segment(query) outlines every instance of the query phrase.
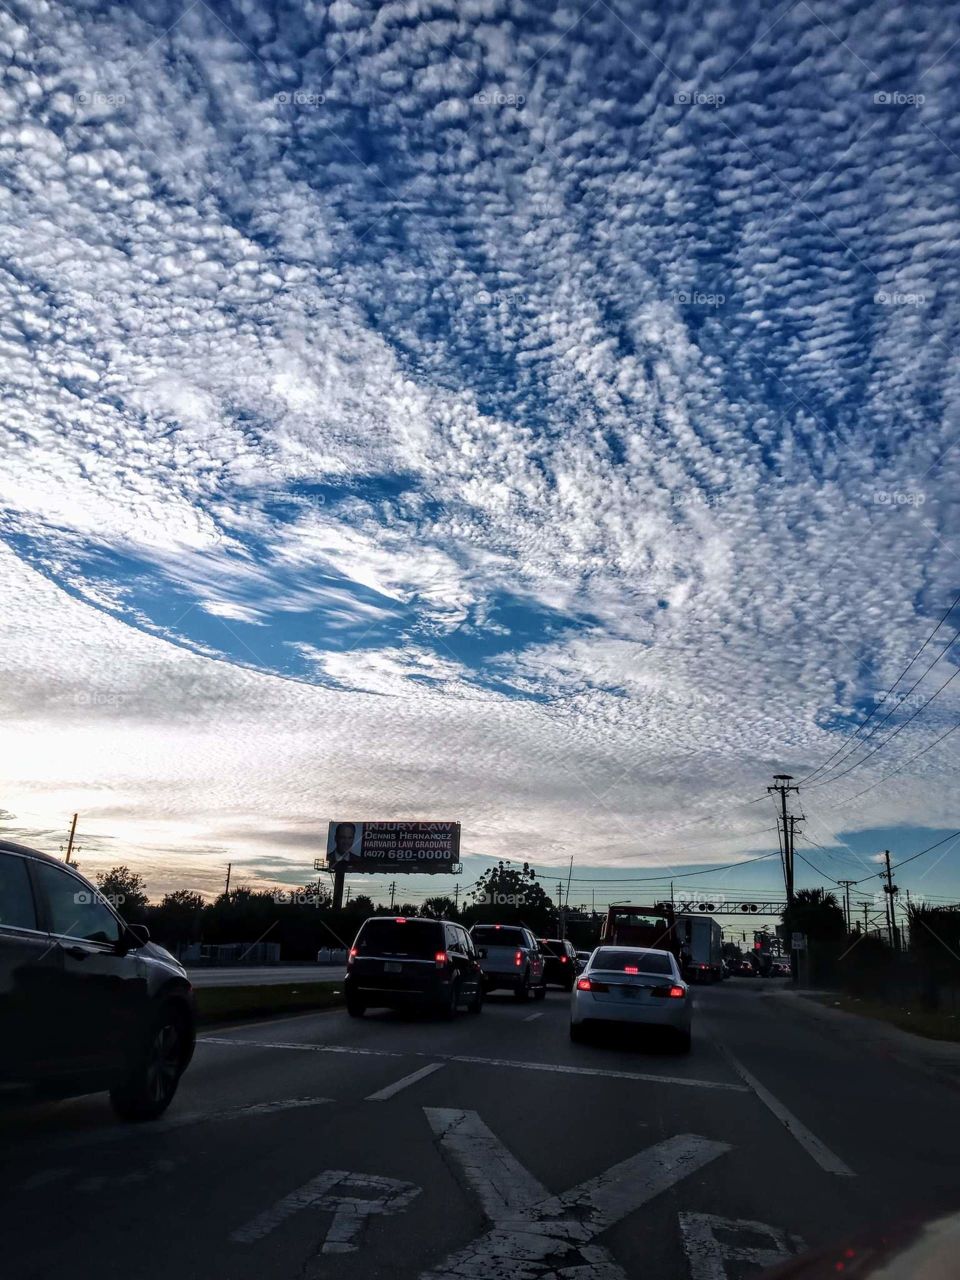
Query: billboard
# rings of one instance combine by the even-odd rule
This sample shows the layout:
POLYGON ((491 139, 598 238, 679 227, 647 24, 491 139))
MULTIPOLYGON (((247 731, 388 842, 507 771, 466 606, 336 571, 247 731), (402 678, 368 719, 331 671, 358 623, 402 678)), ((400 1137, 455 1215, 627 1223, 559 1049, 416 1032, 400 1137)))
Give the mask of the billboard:
POLYGON ((368 872, 450 873, 459 868, 460 824, 456 822, 372 822, 340 820, 329 822, 327 844, 327 864, 329 869, 352 873, 368 872))

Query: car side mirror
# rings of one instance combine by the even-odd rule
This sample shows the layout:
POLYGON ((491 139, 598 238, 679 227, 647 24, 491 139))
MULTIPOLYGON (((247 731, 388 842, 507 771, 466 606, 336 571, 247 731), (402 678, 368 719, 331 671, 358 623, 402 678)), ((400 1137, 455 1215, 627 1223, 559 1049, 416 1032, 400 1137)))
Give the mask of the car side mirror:
POLYGON ((121 940, 121 944, 128 948, 133 948, 143 946, 150 941, 150 932, 148 926, 141 924, 130 924, 126 926, 125 937, 121 940))

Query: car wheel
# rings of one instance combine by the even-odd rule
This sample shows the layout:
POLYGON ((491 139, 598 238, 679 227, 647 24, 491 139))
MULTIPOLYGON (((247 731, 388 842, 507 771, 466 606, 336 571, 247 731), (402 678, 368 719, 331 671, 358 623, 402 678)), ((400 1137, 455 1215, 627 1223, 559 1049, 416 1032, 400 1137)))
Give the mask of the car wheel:
POLYGON ((477 1015, 482 1012, 484 997, 484 993, 482 987, 478 987, 477 991, 474 997, 467 1005, 467 1009, 470 1014, 477 1015))
POLYGON ((585 1043, 587 1038, 586 1030, 583 1025, 571 1022, 569 1026, 569 1034, 570 1040, 576 1043, 585 1043))
POLYGON ((346 1005, 348 1015, 353 1018, 362 1018, 366 1011, 366 1005, 360 1001, 354 998, 347 998, 346 1005))
POLYGON ((457 1011, 460 999, 460 981, 455 979, 451 984, 448 996, 444 1000, 441 1005, 441 1016, 446 1020, 453 1020, 456 1016, 457 1011))
POLYGON ((530 981, 529 970, 524 975, 521 984, 515 990, 515 998, 521 1002, 525 1002, 529 1000, 530 994, 530 981))
POLYGON ((166 1110, 174 1096, 188 1057, 189 1027, 186 1014, 171 1003, 160 1009, 152 1022, 147 1041, 125 1078, 110 1091, 111 1104, 118 1117, 127 1122, 149 1121, 158 1117, 166 1110))

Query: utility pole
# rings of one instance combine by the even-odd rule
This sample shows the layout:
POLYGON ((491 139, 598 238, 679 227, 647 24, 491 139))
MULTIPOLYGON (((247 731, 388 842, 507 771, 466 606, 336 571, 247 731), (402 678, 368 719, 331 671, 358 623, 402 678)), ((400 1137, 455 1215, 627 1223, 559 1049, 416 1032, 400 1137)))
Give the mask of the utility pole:
POLYGON ((392 912, 394 909, 395 901, 396 881, 394 880, 390 885, 390 908, 392 912))
POLYGON ((232 866, 232 863, 228 863, 226 875, 225 888, 224 892, 225 896, 229 895, 232 866))
POLYGON ((455 911, 459 911, 459 882, 455 886, 455 911))
POLYGON ((565 919, 563 911, 563 885, 562 881, 558 883, 558 932, 561 939, 565 938, 565 919))
POLYGON ((70 866, 71 860, 71 856, 73 849, 76 829, 78 818, 78 813, 73 813, 68 839, 65 857, 65 864, 70 866))
POLYGON ((776 792, 780 795, 782 824, 784 876, 787 901, 788 907, 792 906, 794 897, 794 879, 792 838, 793 830, 792 824, 788 821, 787 806, 787 796, 790 791, 799 792, 798 786, 792 784, 792 775, 775 774, 773 785, 767 787, 768 793, 776 792))
POLYGON ((895 897, 899 891, 893 882, 889 850, 884 850, 885 870, 887 883, 884 890, 888 897, 888 904, 887 908, 889 940, 895 951, 900 952, 900 938, 896 923, 895 910, 895 897))
POLYGON ((867 903, 863 903, 864 923, 864 929, 863 927, 864 937, 868 933, 868 913, 869 907, 867 903))
POLYGON ((850 887, 858 883, 853 880, 840 880, 836 883, 844 887, 845 893, 844 897, 845 907, 845 921, 848 934, 852 932, 851 908, 850 899, 850 887))

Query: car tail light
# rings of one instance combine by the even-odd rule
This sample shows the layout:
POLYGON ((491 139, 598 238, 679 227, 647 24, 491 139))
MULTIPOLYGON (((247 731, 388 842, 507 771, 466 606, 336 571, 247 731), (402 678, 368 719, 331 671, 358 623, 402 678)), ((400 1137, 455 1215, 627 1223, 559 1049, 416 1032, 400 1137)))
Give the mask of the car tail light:
POLYGON ((444 967, 448 962, 448 953, 444 950, 435 952, 435 962, 437 967, 440 968, 444 967))
POLYGON ((568 962, 568 957, 565 955, 560 957, 560 961, 563 965, 564 964, 568 962))
POLYGON ((639 974, 639 969, 635 966, 625 966, 624 971, 625 973, 635 975, 639 974))
POLYGON ((607 983, 585 976, 578 979, 576 985, 578 990, 597 992, 608 992, 610 988, 607 983))
POLYGON ((686 993, 684 988, 676 985, 652 988, 650 993, 654 996, 668 998, 684 998, 686 993))
POLYGON ((400 917, 396 917, 396 923, 400 924, 404 924, 407 922, 406 918, 400 917))
POLYGON ((577 982, 577 990, 589 991, 593 988, 589 977, 580 977, 577 982))
POLYGON ((357 947, 352 947, 349 952, 347 962, 348 966, 352 964, 355 959, 357 955, 357 947))

